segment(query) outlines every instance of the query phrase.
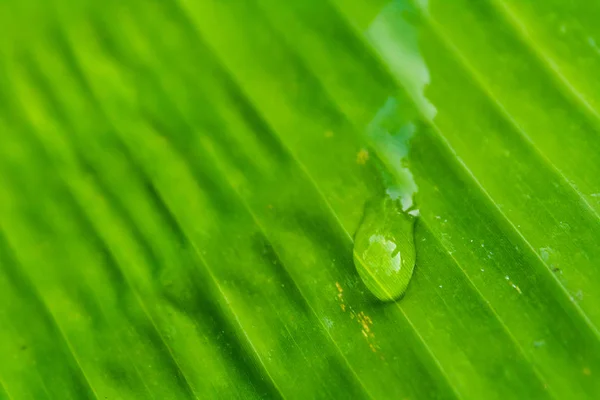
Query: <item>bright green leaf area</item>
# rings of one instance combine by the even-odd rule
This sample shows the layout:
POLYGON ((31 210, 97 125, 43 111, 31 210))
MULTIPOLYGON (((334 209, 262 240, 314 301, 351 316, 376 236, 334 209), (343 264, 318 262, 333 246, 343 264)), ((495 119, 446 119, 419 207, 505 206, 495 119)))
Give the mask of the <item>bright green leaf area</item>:
POLYGON ((0 3, 0 399, 322 399, 598 399, 600 395, 600 3, 588 0, 377 0, 129 0, 123 1, 11 0, 0 3), (386 191, 389 176, 398 178, 389 153, 366 135, 369 124, 391 97, 415 130, 406 163, 419 189, 414 202, 421 212, 415 223, 416 266, 406 294, 397 302, 381 302, 366 288, 353 263, 353 241, 367 203, 386 191))

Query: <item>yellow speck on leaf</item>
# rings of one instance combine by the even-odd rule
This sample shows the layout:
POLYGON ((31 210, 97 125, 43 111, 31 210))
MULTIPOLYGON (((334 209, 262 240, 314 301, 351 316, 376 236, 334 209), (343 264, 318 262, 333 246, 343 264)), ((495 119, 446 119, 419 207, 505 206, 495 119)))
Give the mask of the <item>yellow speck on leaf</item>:
POLYGON ((338 291, 338 295, 337 296, 340 302, 340 307, 345 313, 346 309, 346 305, 344 303, 343 294, 343 290, 339 282, 336 282, 335 284, 337 288, 338 291))
POLYGON ((583 368, 583 371, 582 371, 584 375, 589 376, 591 375, 591 370, 587 367, 583 368))
POLYGON ((334 136, 334 133, 330 130, 329 130, 325 132, 325 136, 326 138, 330 138, 334 136))
POLYGON ((369 345, 369 346, 372 351, 375 352, 377 351, 374 345, 372 344, 369 345))
POLYGON ((364 148, 360 150, 357 155, 357 160, 356 162, 360 165, 365 165, 369 158, 369 151, 364 148))
POLYGON ((363 311, 362 311, 357 314, 357 319, 358 321, 361 325, 363 334, 368 338, 370 337, 373 338, 375 333, 371 332, 370 325, 372 325, 372 321, 370 317, 366 315, 363 311))

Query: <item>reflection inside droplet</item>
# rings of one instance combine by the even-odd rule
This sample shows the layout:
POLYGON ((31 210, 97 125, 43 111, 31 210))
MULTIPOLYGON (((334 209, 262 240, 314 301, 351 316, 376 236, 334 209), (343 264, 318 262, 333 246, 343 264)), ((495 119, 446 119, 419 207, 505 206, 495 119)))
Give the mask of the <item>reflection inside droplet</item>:
POLYGON ((354 250, 354 261, 358 272, 366 287, 380 300, 389 301, 397 299, 404 294, 411 279, 415 263, 414 226, 415 217, 404 211, 401 206, 401 202, 386 195, 382 198, 370 203, 366 206, 363 218, 355 237, 354 250))

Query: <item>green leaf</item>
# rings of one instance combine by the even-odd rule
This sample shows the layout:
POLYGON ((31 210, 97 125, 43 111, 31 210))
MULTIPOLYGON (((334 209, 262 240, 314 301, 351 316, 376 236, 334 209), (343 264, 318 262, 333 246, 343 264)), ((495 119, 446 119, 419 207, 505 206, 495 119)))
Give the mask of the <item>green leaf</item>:
POLYGON ((12 0, 0 6, 0 399, 326 398, 465 399, 541 398, 594 399, 600 394, 600 141, 600 27, 600 6, 589 1, 493 0, 377 0, 116 1, 92 2, 12 0), (363 283, 353 263, 353 243, 367 203, 387 193, 420 210, 415 226, 416 265, 406 294, 397 302, 380 302, 363 283))

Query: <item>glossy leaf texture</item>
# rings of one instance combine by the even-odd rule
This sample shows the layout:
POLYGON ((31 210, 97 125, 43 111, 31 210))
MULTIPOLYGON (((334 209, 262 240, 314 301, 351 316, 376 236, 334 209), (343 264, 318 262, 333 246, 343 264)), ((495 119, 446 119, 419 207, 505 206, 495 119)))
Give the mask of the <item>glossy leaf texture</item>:
POLYGON ((67 1, 11 0, 0 3, 0 393, 1 399, 250 399, 254 398, 417 399, 594 399, 600 397, 600 161, 600 6, 588 0, 393 0, 273 0, 67 1), (397 302, 380 302, 364 285, 353 263, 353 240, 367 203, 395 185, 407 187, 406 169, 418 187, 414 202, 421 212, 415 223, 416 266, 406 294, 397 302), (410 151, 401 155, 380 136, 369 134, 374 118, 393 99, 399 128, 411 131, 410 151))

